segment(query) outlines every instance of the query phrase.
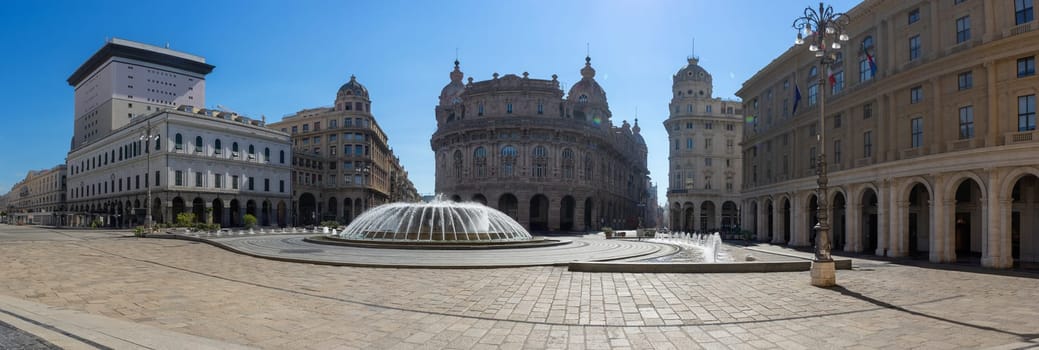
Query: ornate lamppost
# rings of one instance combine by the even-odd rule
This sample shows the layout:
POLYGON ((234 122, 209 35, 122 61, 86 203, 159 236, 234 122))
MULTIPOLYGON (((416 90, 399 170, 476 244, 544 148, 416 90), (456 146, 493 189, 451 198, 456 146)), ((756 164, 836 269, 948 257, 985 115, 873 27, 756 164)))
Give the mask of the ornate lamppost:
POLYGON ((154 183, 149 183, 148 178, 152 176, 150 168, 151 150, 153 141, 158 140, 159 136, 152 134, 152 128, 149 120, 146 125, 146 130, 138 139, 144 143, 143 147, 146 158, 146 174, 145 178, 146 182, 147 200, 145 207, 146 214, 145 219, 146 232, 151 233, 153 228, 152 207, 152 186, 157 185, 154 183))
POLYGON ((818 222, 814 228, 816 232, 815 256, 811 268, 811 285, 823 287, 835 286, 836 282, 834 262, 830 254, 830 229, 828 217, 827 188, 827 176, 825 152, 825 89, 827 66, 834 63, 842 42, 846 42, 848 38, 845 29, 849 22, 849 17, 843 13, 835 13, 832 7, 820 2, 818 10, 811 7, 805 8, 804 15, 793 22, 793 27, 797 32, 796 45, 809 44, 809 49, 819 60, 817 94, 819 101, 819 125, 817 137, 819 152, 817 159, 817 185, 818 222))

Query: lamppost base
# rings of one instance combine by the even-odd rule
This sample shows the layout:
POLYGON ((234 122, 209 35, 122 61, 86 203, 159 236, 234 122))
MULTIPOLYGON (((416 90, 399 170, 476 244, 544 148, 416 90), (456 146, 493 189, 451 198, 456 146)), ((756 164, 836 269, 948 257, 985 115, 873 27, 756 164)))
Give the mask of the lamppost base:
POLYGON ((835 264, 833 260, 822 261, 818 260, 813 260, 811 266, 810 272, 812 285, 818 287, 831 287, 836 285, 835 264))

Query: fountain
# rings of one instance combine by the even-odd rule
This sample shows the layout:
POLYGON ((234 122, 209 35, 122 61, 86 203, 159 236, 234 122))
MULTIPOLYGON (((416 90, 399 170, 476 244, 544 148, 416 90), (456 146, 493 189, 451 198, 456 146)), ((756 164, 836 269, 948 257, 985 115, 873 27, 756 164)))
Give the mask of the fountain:
MULTIPOLYGON (((722 240, 718 232, 710 233, 696 233, 674 232, 667 238, 660 238, 649 240, 653 242, 666 243, 678 246, 684 250, 696 250, 699 254, 683 254, 676 259, 683 260, 691 257, 695 261, 699 261, 709 263, 721 262, 729 258, 721 257, 721 247, 722 240)), ((662 260, 670 260, 670 258, 662 260)))
POLYGON ((464 249, 479 247, 514 246, 539 246, 569 243, 556 240, 534 238, 516 221, 504 213, 479 203, 446 201, 438 197, 430 203, 390 203, 368 210, 359 216, 343 230, 335 234, 327 234, 317 237, 322 240, 368 246, 377 245, 399 246, 406 245, 449 247, 464 249))

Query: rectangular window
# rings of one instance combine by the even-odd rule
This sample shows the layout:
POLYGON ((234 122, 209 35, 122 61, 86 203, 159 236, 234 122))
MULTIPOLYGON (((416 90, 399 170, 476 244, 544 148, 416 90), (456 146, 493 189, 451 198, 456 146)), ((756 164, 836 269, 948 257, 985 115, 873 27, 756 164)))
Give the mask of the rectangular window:
POLYGON ((279 180, 279 192, 284 193, 285 191, 285 181, 283 180, 279 180))
POLYGON ((248 181, 247 185, 247 189, 251 191, 255 189, 254 186, 254 178, 252 177, 250 177, 246 180, 248 181))
POLYGON ((231 178, 231 185, 232 189, 237 190, 239 187, 239 177, 236 175, 232 175, 231 178))
POLYGON ((962 90, 966 90, 972 88, 973 83, 972 72, 969 71, 958 74, 958 89, 962 91, 962 90))
POLYGON ((332 129, 337 128, 337 126, 338 120, 337 120, 334 119, 329 121, 329 128, 332 129))
POLYGON ((338 137, 338 134, 331 134, 329 135, 328 136, 328 141, 331 143, 336 142, 338 137))
POLYGON ((202 187, 203 181, 203 173, 201 172, 196 172, 195 181, 195 186, 198 187, 202 187))
POLYGON ((140 175, 136 175, 135 178, 135 189, 140 189, 140 175))
POLYGON ((686 125, 686 129, 693 129, 694 127, 694 123, 692 122, 687 122, 686 125))
POLYGON ((1034 19, 1033 4, 1033 0, 1015 0, 1015 24, 1018 25, 1030 22, 1034 19))
POLYGON ((1017 77, 1023 77, 1035 75, 1035 56, 1028 57, 1017 59, 1017 77))
POLYGON ((840 140, 834 140, 833 144, 833 148, 834 156, 833 158, 834 164, 840 164, 841 162, 842 149, 841 148, 842 145, 840 140))
POLYGON ((1036 110, 1035 95, 1019 96, 1018 101, 1018 109, 1019 131, 1030 131, 1035 130, 1036 125, 1035 114, 1036 110))
POLYGON ((686 143, 687 149, 693 149, 694 147, 694 142, 692 138, 687 138, 686 143))
POLYGON ((222 174, 214 174, 214 188, 222 188, 222 174))
POLYGON ((304 124, 302 127, 302 131, 305 132, 309 132, 309 124, 304 124))
POLYGON ((973 106, 966 106, 959 109, 959 139, 968 139, 973 138, 974 134, 974 129, 973 106))
POLYGON ((915 104, 921 102, 923 97, 923 93, 922 86, 917 86, 910 89, 910 102, 911 104, 915 104))
POLYGON ((919 35, 916 35, 909 38, 909 60, 912 61, 918 59, 920 56, 921 43, 919 35))
POLYGON ((808 160, 809 164, 809 168, 813 169, 816 168, 817 156, 817 151, 816 147, 812 146, 814 147, 810 147, 809 157, 808 160))
POLYGON ((264 190, 265 192, 269 192, 270 190, 270 180, 269 178, 265 178, 264 181, 264 190))
POLYGON ((919 117, 911 119, 911 148, 918 148, 922 146, 923 138, 923 122, 922 117, 919 117))
POLYGON ((863 119, 868 119, 872 117, 872 103, 868 103, 863 105, 862 109, 863 115, 863 119))
POLYGON ((867 131, 863 133, 863 158, 872 158, 872 147, 873 143, 872 136, 872 131, 867 131))
POLYGON ((844 71, 834 72, 834 81, 831 88, 831 96, 839 93, 843 90, 844 82, 844 71))
POLYGON ((870 67, 868 59, 864 56, 859 60, 859 64, 860 82, 864 82, 872 79, 873 75, 872 71, 870 67))
POLYGON ((834 116, 834 128, 841 128, 842 126, 842 115, 840 114, 838 114, 834 116))
POLYGON ((712 165, 712 158, 708 158, 710 157, 704 159, 705 161, 705 166, 707 167, 711 167, 712 165))
POLYGON ((908 24, 912 24, 920 20, 920 13, 919 8, 911 10, 908 14, 908 24))
POLYGON ((808 106, 813 106, 817 104, 818 99, 818 84, 813 84, 809 86, 808 91, 808 106))
POLYGON ((183 176, 183 172, 178 170, 179 171, 175 171, 175 185, 178 186, 183 186, 183 180, 184 182, 183 176))
POLYGON ((970 39, 970 16, 964 16, 956 20, 956 42, 961 43, 966 41, 970 39))

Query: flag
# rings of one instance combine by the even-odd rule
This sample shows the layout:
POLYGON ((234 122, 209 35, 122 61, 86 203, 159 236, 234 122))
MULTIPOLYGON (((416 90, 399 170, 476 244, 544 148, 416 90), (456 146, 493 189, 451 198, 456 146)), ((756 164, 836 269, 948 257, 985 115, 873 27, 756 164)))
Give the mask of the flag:
POLYGON ((835 85, 836 83, 836 78, 834 73, 832 69, 832 65, 827 65, 828 80, 831 86, 835 85))
POLYGON ((867 59, 871 73, 871 76, 875 76, 876 74, 877 67, 873 58, 869 53, 866 47, 862 45, 862 50, 867 59))
POLYGON ((794 101, 792 110, 791 115, 795 115, 798 107, 799 102, 801 99, 801 94, 798 86, 795 82, 795 88, 794 101))

